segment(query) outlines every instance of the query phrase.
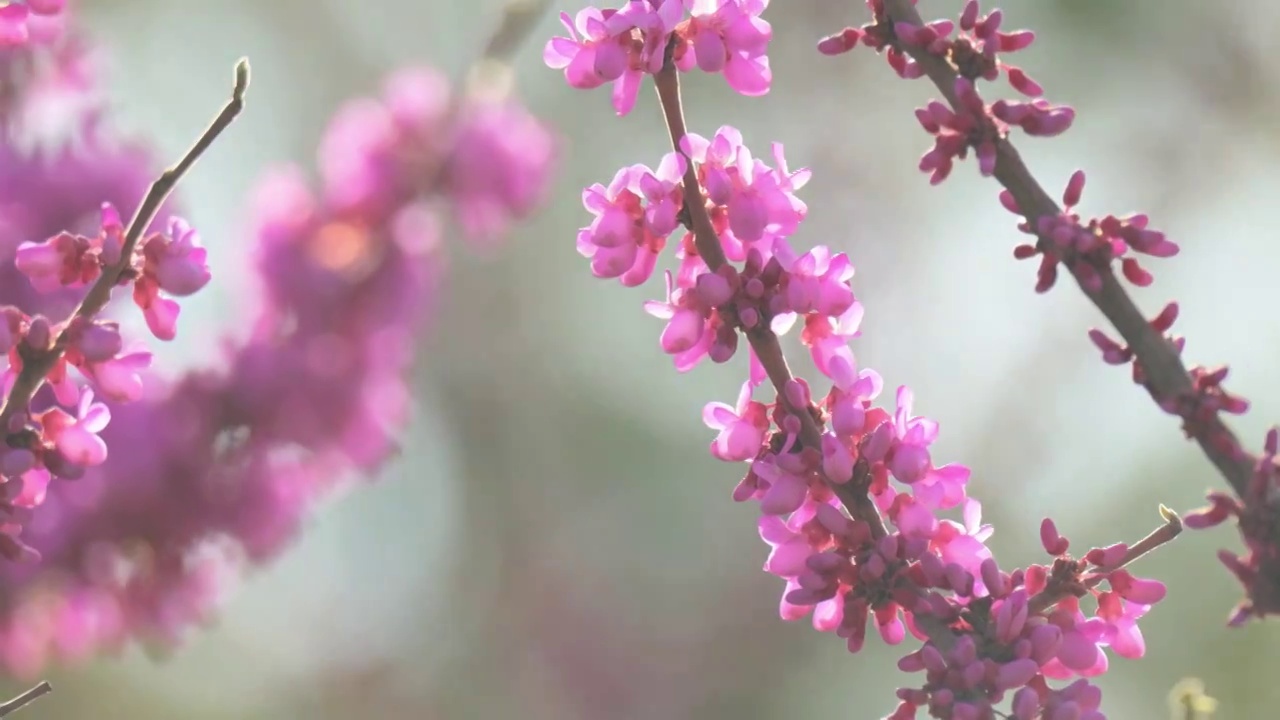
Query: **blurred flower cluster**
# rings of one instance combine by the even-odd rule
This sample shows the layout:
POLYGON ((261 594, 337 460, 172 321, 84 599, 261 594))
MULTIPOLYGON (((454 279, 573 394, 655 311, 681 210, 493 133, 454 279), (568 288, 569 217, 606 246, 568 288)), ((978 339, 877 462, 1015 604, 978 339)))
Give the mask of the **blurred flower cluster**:
MULTIPOLYGON (((0 336, 9 355, 7 398, 32 345, 58 356, 26 407, 5 409, 13 420, 3 457, 6 554, 31 561, 0 563, 0 668, 19 676, 32 676, 52 661, 74 661, 136 641, 167 646, 210 616, 220 595, 246 566, 267 562, 284 550, 317 500, 347 479, 373 471, 391 456, 411 412, 407 382, 417 337, 429 323, 445 265, 444 228, 451 215, 472 241, 492 244, 540 201, 553 167, 555 139, 512 95, 456 88, 434 68, 411 68, 392 74, 379 97, 351 100, 336 112, 317 151, 318 188, 298 166, 269 170, 253 193, 249 243, 261 300, 237 339, 227 339, 211 368, 185 372, 152 372, 149 353, 129 341, 109 318, 71 317, 104 271, 118 261, 123 225, 161 169, 147 145, 115 134, 91 44, 75 27, 42 43, 11 41, 0 53, 0 304, 6 305, 0 336), (31 482, 35 460, 42 460, 43 481, 31 482)), ((120 273, 155 337, 174 338, 178 298, 205 286, 211 276, 196 234, 165 206, 120 273)), ((43 14, 62 7, 47 1, 0 6, 0 36, 17 39, 21 26, 34 38, 43 14)), ((188 328, 186 332, 222 333, 216 328, 188 328)))

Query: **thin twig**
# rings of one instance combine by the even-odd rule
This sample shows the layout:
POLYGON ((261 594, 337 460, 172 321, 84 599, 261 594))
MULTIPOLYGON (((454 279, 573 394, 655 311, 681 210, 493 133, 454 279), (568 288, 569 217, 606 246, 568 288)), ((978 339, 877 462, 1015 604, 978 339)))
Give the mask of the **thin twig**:
POLYGON ((52 691, 51 685, 47 681, 43 681, 38 684, 10 700, 0 704, 0 717, 4 717, 13 713, 52 691))
MULTIPOLYGON (((686 165, 683 181, 684 206, 688 215, 698 253, 711 271, 715 272, 727 262, 718 237, 706 208, 704 195, 698 179, 696 163, 681 149, 681 140, 688 134, 682 108, 678 73, 671 57, 674 36, 663 67, 654 78, 673 149, 684 157, 686 165)), ((777 392, 780 403, 789 403, 785 389, 794 378, 777 337, 765 324, 743 331, 777 392)), ((879 539, 887 534, 882 518, 863 487, 854 482, 834 482, 828 477, 828 485, 853 517, 864 521, 870 526, 873 537, 879 539)), ((800 439, 802 447, 820 449, 823 431, 806 407, 788 407, 789 411, 801 422, 800 439)))
MULTIPOLYGON (((108 302, 112 290, 132 264, 134 251, 143 234, 179 181, 218 137, 243 110, 245 93, 250 81, 248 60, 243 58, 235 66, 234 85, 231 98, 209 126, 176 164, 167 169, 153 182, 126 229, 119 260, 104 269, 70 318, 93 319, 108 302)), ((22 369, 0 411, 0 429, 6 429, 8 421, 17 413, 25 411, 32 397, 42 384, 47 374, 64 354, 70 341, 68 329, 72 323, 68 322, 51 347, 39 349, 24 355, 22 369)))
POLYGON ((1127 566, 1154 550, 1176 538, 1183 531, 1183 522, 1177 513, 1164 505, 1160 505, 1160 513, 1165 522, 1139 541, 1130 546, 1123 556, 1116 562, 1108 566, 1097 568, 1090 572, 1100 573, 1099 580, 1106 574, 1127 566))
MULTIPOLYGON (((1193 384, 1185 366, 1171 342, 1149 324, 1109 267, 1095 267, 1102 282, 1098 290, 1091 290, 1071 264, 1066 264, 1084 293, 1102 312, 1125 340, 1143 371, 1146 387, 1159 402, 1192 393, 1193 384)), ((1010 193, 1033 229, 1038 218, 1058 215, 1062 209, 1033 177, 1014 146, 1005 138, 996 142, 997 159, 993 175, 1010 193)), ((1216 414, 1202 421, 1192 437, 1238 495, 1244 498, 1256 460, 1243 451, 1237 438, 1216 414)), ((921 48, 903 42, 900 47, 916 61, 956 111, 963 111, 953 91, 957 73, 945 58, 934 55, 921 48)), ((911 0, 884 0, 884 7, 893 21, 919 26, 924 23, 911 0)))

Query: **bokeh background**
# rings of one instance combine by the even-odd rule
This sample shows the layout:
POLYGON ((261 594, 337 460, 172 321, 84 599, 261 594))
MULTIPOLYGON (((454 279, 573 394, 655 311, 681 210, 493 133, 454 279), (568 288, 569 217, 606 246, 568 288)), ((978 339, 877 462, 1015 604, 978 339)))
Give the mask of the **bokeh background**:
MULTIPOLYGON (((776 619, 780 581, 763 573, 753 508, 730 501, 736 470, 709 457, 701 405, 735 396, 746 358, 679 376, 656 344, 660 324, 640 310, 661 286, 630 290, 592 279, 572 240, 583 222, 579 190, 633 161, 653 164, 669 149, 651 90, 626 119, 615 119, 606 93, 574 91, 540 61, 541 44, 560 27, 549 14, 515 60, 518 92, 563 138, 559 171, 545 209, 495 253, 452 244, 446 293, 421 337, 415 384, 417 419, 404 430, 404 454, 375 478, 324 504, 292 551, 230 593, 219 620, 163 659, 139 651, 51 673, 56 694, 25 711, 33 718, 401 718, 563 720, 816 717, 877 718, 893 708, 899 651, 873 642, 855 657, 836 638, 776 619)), ((1078 546, 1137 539, 1158 523, 1157 503, 1187 510, 1222 480, 1123 371, 1100 363, 1084 332, 1103 319, 1069 283, 1042 297, 1033 294, 1034 267, 1010 258, 1019 234, 995 198, 998 188, 967 163, 933 189, 914 164, 929 143, 910 112, 935 95, 926 81, 903 82, 868 51, 827 59, 813 51, 816 38, 867 18, 856 0, 778 0, 772 4, 774 90, 764 99, 739 98, 716 77, 687 76, 685 94, 691 129, 709 136, 721 124, 737 125, 754 147, 781 140, 792 167, 811 166, 815 177, 802 193, 811 210, 796 243, 825 243, 850 254, 859 270, 854 286, 868 310, 858 361, 917 391, 917 409, 943 424, 935 458, 969 464, 1003 565, 1039 560, 1039 520, 1050 513, 1078 546)), ((1217 6, 1156 0, 1005 0, 1006 25, 1033 27, 1040 38, 1018 63, 1080 115, 1071 133, 1051 140, 1018 140, 1040 182, 1057 191, 1077 166, 1089 170, 1084 213, 1144 211, 1184 249, 1176 261, 1156 263, 1157 284, 1136 296, 1150 313, 1176 297, 1190 362, 1233 365, 1229 387, 1256 403, 1234 426, 1255 445, 1280 411, 1276 272, 1280 92, 1268 53, 1280 7, 1257 0, 1217 6)), ((181 200, 210 248, 215 284, 183 307, 189 331, 158 360, 170 367, 201 363, 248 308, 246 210, 255 179, 273 162, 311 162, 325 122, 346 98, 375 93, 384 74, 406 63, 430 63, 460 77, 498 19, 501 0, 219 0, 81 0, 81 20, 108 50, 117 122, 175 158, 223 100, 235 58, 248 54, 255 68, 249 110, 182 185, 181 200)), ((1239 542, 1231 527, 1186 535, 1139 566, 1170 585, 1169 597, 1144 620, 1148 658, 1115 661, 1101 682, 1111 718, 1163 718, 1168 688, 1185 675, 1204 677, 1225 718, 1269 718, 1280 703, 1280 629, 1264 622, 1229 631, 1222 623, 1240 593, 1214 554, 1239 542)), ((958 13, 960 2, 921 2, 926 17, 958 13)))

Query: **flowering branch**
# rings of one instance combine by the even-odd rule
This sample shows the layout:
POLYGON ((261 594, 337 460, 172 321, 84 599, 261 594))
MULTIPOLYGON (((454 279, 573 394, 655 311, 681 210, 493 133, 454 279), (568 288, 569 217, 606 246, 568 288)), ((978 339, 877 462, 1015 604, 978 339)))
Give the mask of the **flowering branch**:
POLYGON ((22 369, 17 375, 0 411, 0 429, 6 428, 17 413, 24 412, 32 398, 67 350, 78 327, 74 319, 91 320, 106 306, 112 290, 133 270, 135 249, 144 232, 179 181, 201 156, 242 111, 249 82, 249 65, 247 59, 242 59, 236 64, 232 97, 203 133, 177 163, 163 172, 153 183, 126 229, 117 260, 105 266, 56 339, 44 347, 29 342, 19 346, 22 357, 22 369))
MULTIPOLYGON (((924 710, 937 719, 989 720, 1009 693, 1016 720, 1100 719, 1100 692, 1086 679, 1107 669, 1105 646, 1126 657, 1140 657, 1145 649, 1136 621, 1165 596, 1163 583, 1132 576, 1124 566, 1178 534, 1182 522, 1167 512, 1164 527, 1131 547, 1123 543, 1090 549, 1078 560, 1067 553, 1070 543, 1047 518, 1039 539, 1053 563, 1003 571, 985 544, 993 529, 981 523, 981 505, 967 495, 968 467, 934 464, 929 448, 939 435, 936 421, 913 415, 913 393, 898 387, 894 411, 874 405, 884 381, 874 370, 858 367, 849 342, 858 335, 864 309, 853 293, 851 260, 820 245, 800 254, 790 242, 808 208, 796 193, 810 179, 808 170, 789 171, 781 143, 772 144, 773 167, 752 154, 735 128, 723 126, 709 139, 686 130, 677 71, 718 72, 743 95, 762 95, 772 82, 766 50, 771 34, 763 0, 635 0, 618 9, 583 8, 574 18, 561 14, 568 35, 550 39, 543 52, 548 66, 563 70, 569 85, 585 89, 613 83, 612 103, 619 116, 630 112, 645 76, 653 76, 672 146, 656 169, 634 164, 584 191, 583 203, 594 219, 577 233, 577 247, 595 275, 635 287, 650 279, 669 237, 680 229, 677 270, 666 272, 667 298, 645 304, 647 312, 667 321, 658 342, 684 372, 706 359, 722 364, 733 357, 744 335, 750 347, 750 372, 735 405, 713 402, 704 407, 703 422, 718 432, 710 447, 713 457, 749 468, 732 495, 736 501, 759 501, 759 535, 771 548, 763 569, 787 581, 778 612, 786 621, 811 616, 814 629, 835 634, 858 653, 872 625, 887 644, 896 645, 911 635, 924 645, 899 661, 900 670, 925 673, 920 684, 899 688, 892 720, 905 720, 924 710), (823 397, 790 371, 777 337, 796 324, 828 391, 823 397), (778 399, 768 405, 751 397, 768 379, 778 399), (949 509, 961 509, 963 524, 942 516, 949 509), (1048 680, 1079 677, 1066 687, 1052 687, 1048 680), (1090 617, 1080 600, 1097 605, 1090 617)), ((1062 114, 1037 109, 1037 128, 1062 124, 1062 114)), ((939 142, 956 154, 967 146, 949 137, 939 142)), ((943 175, 951 155, 933 159, 943 175)))
MULTIPOLYGON (((681 148, 681 142, 687 134, 680 94, 679 77, 672 58, 677 39, 673 36, 666 49, 662 69, 654 75, 655 84, 673 148, 685 158, 683 181, 684 208, 688 217, 682 218, 687 229, 693 234, 698 254, 714 274, 727 262, 721 243, 707 210, 695 163, 681 148)), ((760 363, 791 416, 800 420, 799 439, 801 447, 820 449, 823 430, 814 419, 807 404, 796 404, 790 399, 787 389, 795 383, 777 336, 767 325, 760 324, 744 332, 760 363)), ((867 522, 875 539, 886 536, 886 529, 878 511, 867 495, 869 477, 864 464, 855 468, 855 483, 846 478, 827 478, 827 483, 852 516, 867 522)))
POLYGON ((42 681, 33 687, 13 698, 3 703, 0 703, 0 717, 5 717, 13 713, 52 691, 51 685, 46 681, 42 681))
POLYGON ((1073 210, 1084 188, 1084 172, 1077 170, 1068 181, 1060 207, 1034 179, 1007 137, 1015 126, 1031 136, 1053 136, 1070 128, 1075 110, 1046 102, 1041 86, 1002 57, 1031 45, 1035 35, 1028 30, 1001 31, 1003 15, 998 9, 982 15, 977 0, 966 0, 958 24, 947 19, 923 23, 911 0, 865 0, 874 20, 823 39, 817 48, 828 56, 843 53, 860 44, 882 51, 891 67, 905 80, 929 76, 948 102, 933 101, 916 111, 916 118, 935 144, 920 160, 920 169, 930 174, 934 185, 947 177, 958 160, 974 149, 980 174, 993 177, 1004 187, 998 198, 1006 209, 1024 218, 1018 230, 1035 237, 1035 243, 1015 247, 1015 259, 1040 258, 1036 291, 1045 292, 1055 283, 1059 265, 1065 265, 1086 295, 1118 329, 1125 345, 1095 328, 1087 333, 1107 364, 1132 364, 1133 381, 1145 387, 1162 411, 1181 417, 1185 436, 1196 441, 1236 494, 1211 491, 1208 506, 1186 514, 1186 527, 1205 528, 1235 517, 1248 552, 1242 556, 1222 550, 1218 557, 1245 587, 1246 597, 1234 610, 1228 624, 1237 625, 1249 618, 1280 613, 1280 466, 1275 462, 1280 439, 1275 428, 1267 435, 1262 456, 1249 454, 1222 420, 1222 413, 1242 414, 1249 403, 1222 388, 1228 368, 1185 367, 1180 359, 1184 338, 1166 335, 1178 316, 1178 304, 1170 302, 1152 319, 1146 320, 1123 288, 1113 268, 1117 260, 1125 281, 1144 288, 1153 278, 1132 253, 1171 258, 1179 247, 1148 226, 1147 215, 1108 216, 1083 222, 1073 210), (1003 72, 1012 88, 1033 100, 985 102, 977 90, 979 80, 996 80, 1003 72))
MULTIPOLYGON (((1135 358, 1146 387, 1158 403, 1179 409, 1187 423, 1187 432, 1241 498, 1246 494, 1256 460, 1243 450, 1238 440, 1216 412, 1199 412, 1194 400, 1198 385, 1180 358, 1178 345, 1145 318, 1118 280, 1108 261, 1096 262, 1073 249, 1057 247, 1053 240, 1042 235, 1036 244, 1041 252, 1057 256, 1073 275, 1085 294, 1109 320, 1128 345, 1128 354, 1135 358)), ((1057 218, 1064 212, 1032 175, 1012 143, 1005 136, 994 139, 994 167, 991 174, 1010 194, 1029 227, 1036 229, 1042 218, 1057 218)), ((956 112, 965 112, 965 106, 956 90, 956 81, 960 76, 946 56, 931 52, 928 46, 899 40, 894 46, 910 56, 936 86, 956 112)), ((882 0, 887 20, 894 24, 894 32, 900 39, 904 32, 896 23, 917 29, 926 25, 911 0, 882 0)))

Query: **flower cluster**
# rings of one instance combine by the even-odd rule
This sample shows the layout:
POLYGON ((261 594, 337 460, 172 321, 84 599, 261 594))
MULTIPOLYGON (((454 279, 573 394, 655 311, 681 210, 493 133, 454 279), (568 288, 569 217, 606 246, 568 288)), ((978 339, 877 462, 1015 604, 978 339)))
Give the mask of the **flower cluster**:
MULTIPOLYGON (((925 673, 920 685, 899 690, 894 718, 910 718, 922 709, 934 717, 978 720, 997 717, 996 705, 1009 698, 1015 719, 1100 718, 1100 693, 1087 679, 1107 670, 1106 647, 1125 657, 1141 657, 1145 647, 1136 621, 1165 595, 1162 583, 1135 577, 1124 568, 1129 562, 1180 531, 1178 516, 1168 513, 1165 526, 1137 544, 1094 548, 1075 559, 1051 520, 1045 520, 1040 537, 1051 563, 1002 571, 985 542, 993 530, 980 522, 981 506, 967 494, 968 467, 936 464, 930 449, 938 435, 938 423, 913 413, 913 394, 902 386, 891 410, 875 404, 884 384, 876 371, 859 367, 848 342, 857 336, 864 309, 852 290, 853 266, 848 257, 820 246, 800 254, 790 242, 808 209, 797 195, 810 173, 788 170, 781 144, 772 145, 773 167, 752 155, 738 130, 724 126, 710 140, 684 130, 674 54, 661 65, 651 61, 657 48, 683 41, 669 36, 674 20, 624 23, 637 67, 654 74, 674 145, 655 170, 640 164, 621 169, 609 184, 587 187, 582 201, 594 220, 578 232, 577 245, 595 276, 638 286, 651 277, 672 233, 679 233, 675 272, 666 272, 667 298, 645 306, 666 323, 658 342, 682 372, 706 357, 724 363, 736 353, 741 336, 750 344, 749 375, 735 404, 709 403, 702 419, 717 433, 710 452, 723 461, 748 465, 733 498, 760 503, 759 533, 771 549, 763 568, 786 582, 779 613, 789 621, 811 615, 814 628, 841 636, 854 653, 863 647, 869 625, 889 644, 902 643, 909 634, 925 644, 901 659, 901 670, 925 673), (822 388, 790 375, 777 338, 797 324, 821 378, 822 388), (777 395, 772 403, 754 399, 768 379, 777 395), (1075 682, 1057 689, 1048 680, 1074 678, 1075 682)), ((1029 38, 997 35, 998 21, 967 11, 963 21, 974 56, 990 57, 1001 42, 1024 47, 1029 38)), ((622 10, 584 10, 578 18, 598 19, 592 38, 612 37, 605 26, 615 16, 659 18, 671 4, 633 2, 622 10)), ((574 87, 594 87, 612 76, 584 64, 565 76, 574 87)), ((937 44, 951 28, 940 26, 915 34, 920 44, 937 44)), ((1024 73, 990 60, 1027 92, 1035 87, 1024 73)), ((547 64, 562 68, 566 53, 553 54, 549 45, 547 64)), ((724 0, 713 4, 718 13, 743 4, 724 0)), ((1057 116, 1046 111, 1040 121, 1045 129, 1057 116)), ((939 129, 950 121, 942 112, 934 112, 939 129)))
MULTIPOLYGON (((0 529, 0 554, 9 559, 35 559, 39 554, 17 538, 31 509, 42 502, 51 478, 80 479, 88 467, 101 465, 107 458, 107 446, 100 436, 111 416, 108 407, 95 400, 95 393, 120 403, 138 399, 142 392, 141 373, 149 367, 152 355, 143 348, 125 344, 116 322, 96 318, 104 302, 85 299, 69 317, 56 323, 40 313, 29 315, 13 305, 0 306, 0 349, 8 361, 0 382, 5 400, 0 419, 7 440, 0 452, 0 476, 8 521, 0 529), (56 404, 38 412, 29 408, 29 400, 47 385, 56 404), (74 367, 82 381, 78 383, 68 371, 74 367), (57 405, 76 408, 73 415, 57 405)), ((15 264, 38 292, 93 287, 104 299, 114 286, 128 286, 152 333, 162 341, 174 338, 179 307, 168 295, 189 296, 205 286, 211 278, 204 251, 194 230, 178 217, 171 220, 168 233, 154 233, 140 241, 130 237, 114 206, 103 205, 101 229, 93 238, 64 231, 40 243, 24 242, 16 250, 15 264)))
POLYGON ((695 66, 707 73, 722 73, 730 87, 747 96, 765 95, 773 78, 765 51, 772 35, 770 25, 760 17, 769 0, 632 0, 620 9, 583 8, 572 20, 566 12, 560 15, 569 37, 554 37, 545 45, 544 60, 552 68, 563 69, 567 82, 574 87, 588 90, 612 82, 612 103, 619 116, 628 114, 634 106, 644 75, 658 73, 668 53, 679 70, 687 72, 695 66))
POLYGON ((936 140, 919 164, 935 184, 947 177, 955 161, 974 148, 981 175, 994 176, 1005 187, 998 196, 1003 207, 1023 219, 1017 228, 1035 239, 1014 249, 1016 259, 1040 258, 1036 290, 1043 293, 1055 285, 1059 266, 1065 267, 1124 337, 1120 342, 1098 328, 1088 334, 1108 364, 1131 364, 1134 381, 1146 388, 1161 409, 1181 419, 1186 437, 1196 440, 1230 483, 1237 499, 1218 493, 1210 494, 1211 506, 1188 516, 1191 527, 1202 527, 1237 516, 1248 553, 1243 559, 1224 551, 1220 558, 1244 585, 1247 596, 1231 617, 1231 623, 1280 612, 1280 561, 1280 518, 1271 488, 1274 435, 1268 435, 1267 451, 1261 458, 1249 454, 1222 421, 1222 415, 1245 413, 1249 403, 1223 388, 1228 368, 1185 367, 1181 359, 1184 338, 1167 334, 1178 316, 1178 304, 1169 302, 1155 317, 1145 321, 1119 284, 1114 269, 1118 260, 1120 275, 1135 286, 1148 287, 1154 279, 1134 254, 1171 258, 1180 248, 1150 226, 1147 215, 1110 216, 1083 221, 1074 211, 1086 183, 1083 171, 1076 171, 1067 182, 1059 208, 1026 168, 1007 136, 1014 125, 1030 135, 1055 135, 1068 129, 1075 111, 1043 101, 1041 86, 1001 58, 1001 54, 1027 48, 1035 36, 1029 31, 1002 32, 1000 10, 981 15, 978 0, 966 0, 957 26, 951 20, 922 21, 911 0, 866 0, 873 21, 860 27, 850 27, 819 42, 818 50, 831 56, 862 45, 884 52, 889 65, 903 78, 931 77, 948 102, 933 101, 916 113, 921 124, 936 140), (1030 102, 982 101, 976 83, 997 79, 1002 71, 1015 90, 1034 99, 1030 102))
MULTIPOLYGON (((445 263, 443 243, 446 213, 478 244, 500 241, 511 223, 532 211, 548 184, 556 142, 513 96, 453 88, 443 75, 428 67, 394 73, 381 97, 351 100, 339 109, 319 143, 317 188, 298 167, 268 171, 252 197, 251 244, 260 294, 213 367, 163 377, 147 369, 148 354, 120 341, 118 327, 107 319, 67 323, 61 369, 33 399, 29 421, 62 441, 45 458, 59 458, 73 450, 112 448, 110 460, 84 469, 75 483, 5 485, 5 490, 41 495, 34 513, 9 498, 4 512, 25 522, 21 540, 43 556, 40 563, 0 563, 0 669, 29 677, 53 661, 78 661, 136 640, 168 646, 210 616, 244 565, 268 563, 287 547, 316 501, 354 475, 374 470, 391 456, 410 411, 407 382, 417 336, 429 322, 445 263), (75 402, 61 409, 63 388, 75 402)), ((126 211, 143 195, 156 170, 146 150, 113 137, 101 106, 86 99, 100 88, 74 37, 49 46, 25 48, 21 82, 0 140, 0 186, 18 201, 0 210, 0 300, 48 315, 73 313, 119 234, 115 214, 97 222, 103 199, 126 211), (31 149, 29 123, 55 86, 79 115, 67 138, 31 149), (34 237, 53 237, 46 243, 23 245, 34 237), (74 67, 81 83, 66 82, 74 67)), ((163 212, 139 242, 125 277, 154 334, 173 334, 174 300, 208 282, 203 254, 187 226, 163 212)))

